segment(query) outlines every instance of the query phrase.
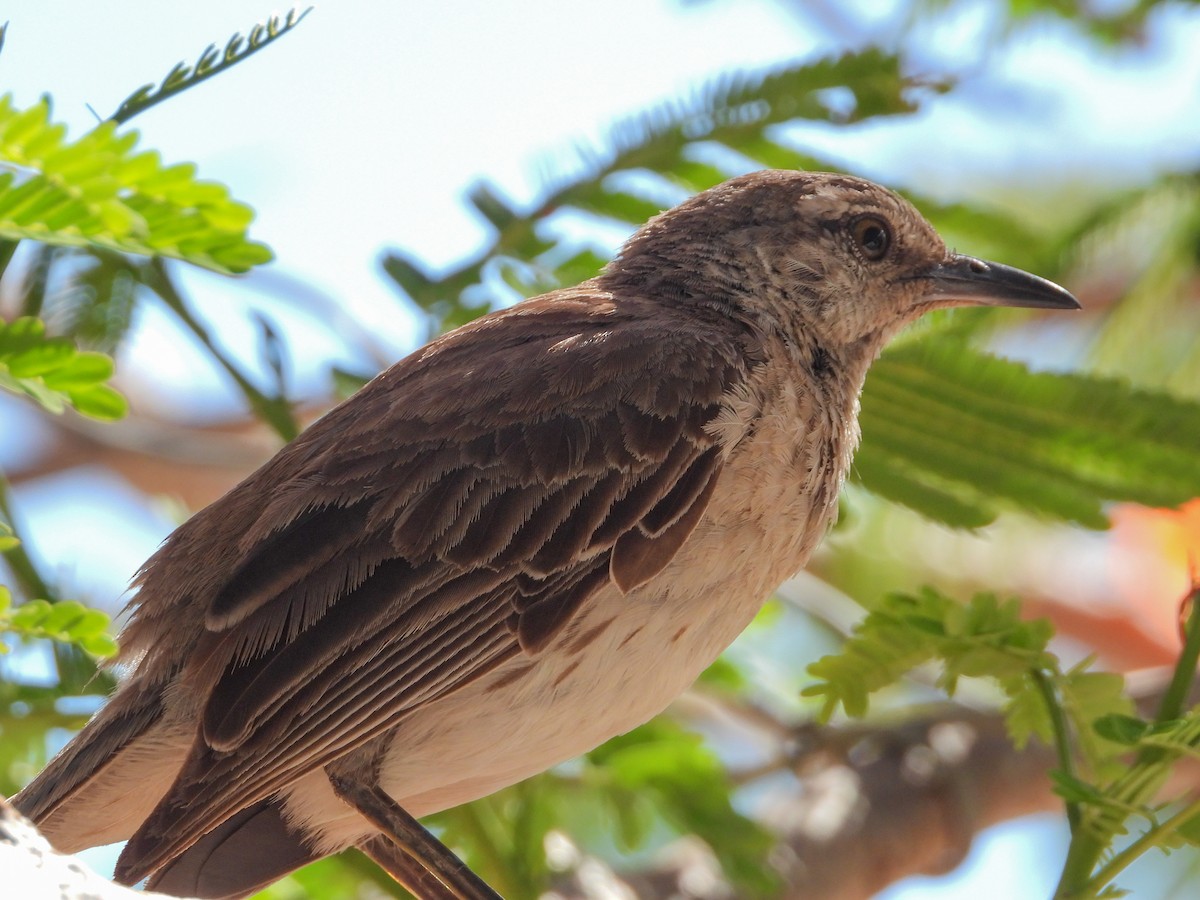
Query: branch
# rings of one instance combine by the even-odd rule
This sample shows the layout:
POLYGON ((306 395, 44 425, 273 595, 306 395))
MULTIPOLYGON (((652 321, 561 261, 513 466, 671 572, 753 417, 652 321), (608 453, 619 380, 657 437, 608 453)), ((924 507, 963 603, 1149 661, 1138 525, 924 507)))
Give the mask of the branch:
POLYGON ((76 858, 56 852, 34 826, 0 796, 0 872, 4 873, 6 896, 37 897, 55 897, 64 900, 151 900, 168 897, 163 894, 133 890, 110 882, 93 872, 76 858))
POLYGON ((202 343, 213 359, 235 383, 256 415, 274 430, 284 442, 293 440, 300 432, 295 420, 289 403, 284 396, 268 396, 257 388, 229 356, 216 345, 208 330, 194 315, 172 281, 165 266, 160 258, 154 258, 138 269, 141 282, 155 293, 193 335, 202 343))

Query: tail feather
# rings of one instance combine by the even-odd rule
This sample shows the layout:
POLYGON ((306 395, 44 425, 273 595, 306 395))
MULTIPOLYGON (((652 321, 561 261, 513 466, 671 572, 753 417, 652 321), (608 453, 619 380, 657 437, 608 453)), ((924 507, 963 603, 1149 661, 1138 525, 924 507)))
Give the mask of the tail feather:
MULTIPOLYGON (((185 718, 165 716, 164 692, 169 682, 134 679, 126 683, 29 785, 12 798, 13 805, 34 822, 57 849, 67 853, 128 838, 135 833, 167 793, 195 741, 195 725, 185 718)), ((278 802, 268 798, 239 811, 152 874, 149 886, 164 893, 203 898, 236 898, 246 896, 325 854, 311 849, 285 822, 278 802)), ((121 859, 131 863, 129 846, 121 859)))
POLYGON ((136 679, 128 683, 87 724, 84 728, 46 767, 29 785, 12 798, 13 805, 39 826, 55 846, 68 853, 90 845, 70 836, 71 829, 66 819, 80 817, 63 815, 71 800, 88 791, 137 739, 153 729, 163 717, 163 682, 136 679), (61 840, 56 840, 57 824, 63 824, 65 833, 61 840))
POLYGON ((298 833, 290 828, 285 821, 278 801, 267 799, 252 805, 229 818, 151 876, 147 888, 171 895, 204 898, 208 900, 231 900, 247 896, 296 869, 325 855, 306 846, 298 833))

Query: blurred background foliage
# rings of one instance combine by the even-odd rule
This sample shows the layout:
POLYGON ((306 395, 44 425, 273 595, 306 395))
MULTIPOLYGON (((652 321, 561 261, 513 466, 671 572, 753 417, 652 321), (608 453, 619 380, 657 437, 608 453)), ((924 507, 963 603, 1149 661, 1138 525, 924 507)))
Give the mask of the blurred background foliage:
MULTIPOLYGON (((811 731, 816 702, 800 698, 808 663, 839 648, 855 618, 893 592, 930 587, 963 600, 980 590, 1021 597, 1026 615, 1049 615, 1061 636, 1054 647, 1070 665, 1091 655, 1112 671, 1130 672, 1173 662, 1189 552, 1200 550, 1200 279, 1200 135, 1192 161, 1132 184, 1082 169, 1058 184, 1018 169, 962 192, 903 176, 895 185, 927 215, 952 247, 1033 270, 1075 290, 1086 310, 1072 317, 975 310, 934 315, 898 340, 873 368, 863 398, 863 439, 838 525, 804 577, 788 583, 747 634, 668 715, 554 771, 479 802, 432 817, 429 823, 507 897, 532 897, 552 887, 567 896, 869 896, 897 877, 947 867, 918 860, 890 871, 820 883, 787 821, 820 815, 818 758, 845 758, 893 738, 943 696, 925 670, 886 691, 870 724, 811 731)), ((114 121, 69 142, 48 101, 22 108, 6 97, 0 104, 0 263, 0 385, 54 414, 69 406, 92 418, 118 419, 126 410, 103 356, 125 354, 146 308, 157 307, 190 333, 240 393, 250 417, 192 427, 139 415, 137 383, 114 381, 133 401, 129 419, 100 431, 67 414, 46 457, 109 467, 145 492, 186 498, 180 509, 218 494, 311 419, 385 366, 367 324, 334 314, 303 291, 251 279, 246 283, 325 322, 355 354, 330 368, 323 389, 299 392, 288 371, 305 347, 265 314, 247 317, 257 336, 255 359, 225 350, 221 322, 199 315, 183 284, 188 264, 226 273, 260 271, 271 251, 247 235, 251 211, 188 164, 169 165, 114 121)), ((909 116, 982 80, 1001 51, 1047 23, 1093 43, 1098 58, 1144 43, 1156 17, 1196 3, 1033 0, 981 3, 917 0, 895 4, 886 29, 856 5, 778 0, 781 8, 823 34, 823 51, 765 71, 724 71, 540 162, 536 199, 518 201, 485 180, 466 193, 488 234, 470 257, 440 267, 400 248, 384 253, 381 270, 402 298, 420 311, 428 337, 506 303, 595 275, 624 235, 666 206, 738 173, 764 167, 839 170, 847 164, 822 138, 909 116), (966 14, 976 16, 971 66, 938 66, 936 47, 966 14)), ((107 688, 88 656, 108 649, 84 607, 61 605, 64 593, 30 551, 5 481, 0 478, 0 539, 12 592, 31 612, 0 615, 13 647, 0 682, 0 789, 9 794, 31 776, 107 688), (37 670, 35 638, 55 641, 49 672, 37 670)), ((272 898, 397 894, 358 854, 322 862, 263 893, 272 898)), ((297 24, 294 15, 212 50, 119 107, 121 121, 244 57, 297 24)), ((1183 896, 1196 864, 1183 854, 1138 873, 1131 884, 1145 897, 1183 896)), ((985 715, 1000 703, 992 687, 960 684, 958 701, 985 715)), ((989 822, 1054 805, 1039 782, 1028 801, 989 822)), ((863 789, 855 802, 882 810, 899 801, 863 789)), ((849 866, 845 848, 807 849, 849 866)), ((1051 860, 1039 884, 1047 891, 1062 860, 1051 860)), ((113 598, 84 598, 114 610, 113 598)))

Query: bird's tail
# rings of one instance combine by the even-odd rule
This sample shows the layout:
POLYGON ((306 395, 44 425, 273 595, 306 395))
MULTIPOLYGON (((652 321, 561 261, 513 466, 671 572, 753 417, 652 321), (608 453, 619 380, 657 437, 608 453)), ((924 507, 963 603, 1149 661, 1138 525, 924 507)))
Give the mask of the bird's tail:
MULTIPOLYGON (((193 742, 195 726, 173 721, 163 712, 166 683, 134 680, 126 684, 28 786, 11 799, 15 807, 34 822, 57 850, 68 853, 129 838, 138 829, 170 788, 193 742)), ((149 885, 164 893, 206 898, 241 898, 324 854, 311 850, 284 822, 278 802, 268 798, 235 814, 152 875, 149 885)))
POLYGON ((296 869, 325 855, 309 848, 285 822, 278 800, 269 799, 258 802, 229 818, 151 876, 146 888, 171 895, 226 900, 247 896, 296 869))
MULTIPOLYGON (((115 696, 29 785, 12 798, 13 805, 34 822, 56 848, 67 853, 128 838, 170 784, 183 757, 169 752, 176 743, 163 723, 163 682, 133 681, 115 696), (149 767, 140 766, 149 759, 149 767)), ((184 751, 190 741, 179 747, 184 751)))

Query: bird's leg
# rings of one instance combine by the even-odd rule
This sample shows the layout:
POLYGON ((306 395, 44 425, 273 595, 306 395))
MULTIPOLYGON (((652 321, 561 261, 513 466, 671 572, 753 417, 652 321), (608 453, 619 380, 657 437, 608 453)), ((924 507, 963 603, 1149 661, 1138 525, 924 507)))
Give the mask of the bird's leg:
POLYGON ((358 845, 358 849, 382 869, 403 888, 419 900, 457 900, 458 895, 445 886, 424 864, 402 849, 387 836, 379 834, 358 845))
POLYGON ((367 842, 360 848, 406 888, 423 900, 503 900, 500 896, 378 786, 326 771, 336 795, 383 832, 382 838, 367 842), (393 847, 384 849, 389 842, 393 847))

